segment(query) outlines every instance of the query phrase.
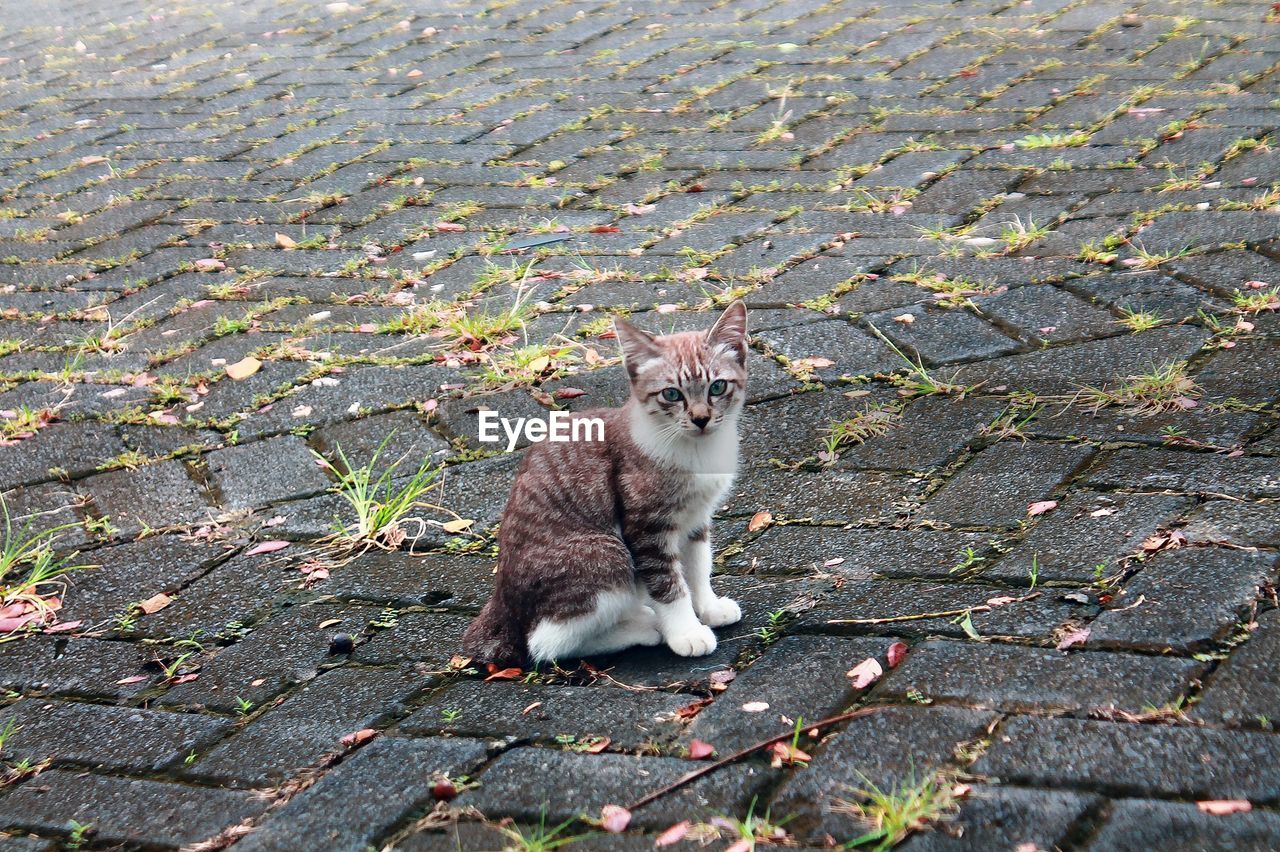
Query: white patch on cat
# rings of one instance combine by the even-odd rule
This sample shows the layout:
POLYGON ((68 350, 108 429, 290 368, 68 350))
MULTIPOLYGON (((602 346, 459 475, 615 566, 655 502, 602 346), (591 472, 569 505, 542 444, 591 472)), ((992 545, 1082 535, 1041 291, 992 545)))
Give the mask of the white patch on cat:
POLYGON ((548 661, 615 652, 637 645, 658 645, 664 639, 658 628, 658 618, 653 609, 645 605, 639 591, 611 591, 598 594, 592 611, 581 616, 563 620, 544 619, 535 626, 528 636, 528 652, 535 661, 548 661))

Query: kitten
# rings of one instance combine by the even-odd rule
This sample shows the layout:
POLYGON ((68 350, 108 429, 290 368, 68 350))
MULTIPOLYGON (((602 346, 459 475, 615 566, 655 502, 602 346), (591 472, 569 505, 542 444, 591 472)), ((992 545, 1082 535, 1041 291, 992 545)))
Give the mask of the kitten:
POLYGON ((462 637, 465 652, 479 662, 513 665, 607 653, 635 646, 665 644, 682 657, 710 654, 718 642, 711 628, 735 623, 742 617, 738 603, 711 590, 710 516, 729 492, 738 464, 737 420, 746 396, 747 312, 740 301, 730 305, 710 330, 656 337, 618 319, 615 323, 631 385, 631 397, 621 408, 592 410, 577 416, 603 419, 604 441, 534 443, 521 463, 500 527, 500 553, 494 593, 462 637))

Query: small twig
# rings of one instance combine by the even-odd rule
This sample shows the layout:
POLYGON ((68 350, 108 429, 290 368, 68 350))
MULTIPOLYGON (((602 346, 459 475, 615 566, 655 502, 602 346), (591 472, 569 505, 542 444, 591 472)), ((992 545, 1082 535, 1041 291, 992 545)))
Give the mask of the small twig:
POLYGON ((1025 596, 1010 599, 998 605, 984 604, 957 609, 889 617, 862 619, 846 619, 828 620, 826 624, 845 624, 868 625, 891 623, 951 617, 961 617, 969 613, 982 612, 988 612, 1010 603, 1024 602, 1040 596, 1039 591, 1025 596))
MULTIPOLYGON (((795 736, 795 731, 788 731, 777 736, 756 743, 726 757, 705 765, 646 795, 628 806, 627 810, 634 810, 654 801, 695 780, 711 773, 725 766, 736 762, 758 750, 765 749, 779 742, 789 740, 795 736)), ((874 714, 894 705, 879 705, 862 708, 802 726, 803 730, 810 731, 824 728, 843 722, 874 714)))

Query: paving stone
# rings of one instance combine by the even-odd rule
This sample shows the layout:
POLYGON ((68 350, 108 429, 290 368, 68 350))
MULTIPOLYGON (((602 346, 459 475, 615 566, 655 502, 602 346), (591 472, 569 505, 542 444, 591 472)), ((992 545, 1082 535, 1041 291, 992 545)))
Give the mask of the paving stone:
POLYGON ((869 334, 842 320, 827 320, 790 329, 785 334, 779 331, 766 331, 757 335, 770 349, 792 361, 808 358, 830 360, 833 365, 814 369, 813 374, 826 382, 844 375, 859 376, 891 371, 902 367, 902 361, 887 347, 869 334))
POLYGON ((46 832, 65 831, 72 820, 95 827, 94 841, 106 843, 148 843, 169 849, 210 838, 227 828, 263 811, 267 803, 246 792, 216 789, 205 789, 157 781, 104 777, 54 769, 40 774, 34 782, 21 785, 0 802, 0 823, 13 827, 46 832))
POLYGON ((424 679, 409 672, 344 667, 322 675, 191 764, 183 773, 194 778, 225 784, 260 786, 275 784, 297 773, 328 753, 342 750, 340 738, 403 713, 406 701, 428 684, 424 679))
POLYGON ((130 633, 151 638, 187 638, 206 639, 224 634, 235 635, 254 615, 269 610, 279 597, 286 597, 283 591, 287 583, 296 582, 299 576, 296 569, 284 564, 277 553, 238 557, 219 565, 180 590, 169 605, 156 612, 137 616, 130 633))
POLYGON ((927 308, 921 304, 865 315, 863 321, 877 328, 908 354, 921 358, 930 366, 987 359, 1012 353, 1018 349, 1017 343, 974 315, 962 310, 950 310, 927 308), (911 316, 910 323, 897 318, 911 316))
POLYGON ((977 773, 1020 784, 1057 784, 1124 795, 1136 789, 1150 794, 1201 799, 1238 798, 1267 801, 1276 795, 1278 777, 1274 768, 1280 760, 1280 743, 1273 735, 1181 727, 1153 726, 1062 718, 1014 717, 997 729, 991 747, 972 768, 977 773))
POLYGON ((379 461, 373 469, 376 475, 396 464, 400 473, 412 473, 422 461, 429 457, 438 458, 449 451, 449 442, 429 428, 418 416, 411 412, 398 411, 325 427, 315 431, 310 437, 312 445, 334 463, 339 461, 339 450, 353 464, 362 466, 371 462, 376 452, 379 461))
POLYGON ((959 620, 968 610, 974 631, 983 636, 992 635, 1047 639, 1069 618, 1086 614, 1086 608, 1043 593, 1026 600, 1002 604, 986 612, 971 612, 972 608, 986 605, 988 600, 1013 597, 1009 588, 967 583, 917 582, 853 579, 839 584, 837 588, 820 596, 809 610, 802 612, 798 624, 801 629, 914 636, 946 636, 961 639, 966 633, 959 620), (862 624, 834 624, 830 622, 852 619, 892 619, 886 622, 874 621, 862 624), (949 614, 928 617, 932 612, 949 614))
POLYGON ((778 518, 809 518, 814 521, 852 520, 891 516, 894 504, 915 493, 920 488, 910 480, 883 474, 854 471, 782 471, 771 468, 752 467, 742 472, 735 481, 733 492, 726 504, 726 512, 751 515, 765 509, 778 518))
POLYGON ((1040 711, 1122 710, 1136 714, 1148 706, 1163 706, 1182 696, 1204 666, 1196 661, 1098 652, 1065 652, 1048 649, 1002 645, 981 645, 944 641, 929 641, 913 647, 903 664, 876 688, 875 697, 903 700, 913 690, 932 700, 958 701, 975 707, 1019 712, 1040 711))
POLYGON ((1169 490, 1185 493, 1224 494, 1235 497, 1271 497, 1280 495, 1280 459, 1244 456, 1233 458, 1221 456, 1130 449, 1116 451, 1092 470, 1086 483, 1093 486, 1169 490))
POLYGON ((1040 395, 1075 394, 1081 386, 1103 387, 1154 364, 1187 359, 1199 349, 1206 338, 1203 332, 1193 328, 1175 327, 1166 329, 1154 329, 1143 334, 1109 338, 1019 355, 1013 355, 961 368, 955 380, 967 384, 984 382, 984 391, 994 391, 1006 386, 1009 390, 1025 390, 1040 395))
POLYGON ((76 572, 72 575, 62 615, 65 619, 95 622, 113 619, 126 613, 131 605, 162 593, 173 594, 188 582, 198 577, 223 558, 225 552, 216 547, 185 541, 179 536, 165 535, 103 548, 83 554, 83 560, 95 566, 76 572))
MULTIPOLYGON (((582 813, 597 818, 603 805, 630 801, 679 777, 698 764, 677 758, 603 754, 596 755, 539 748, 518 748, 502 754, 478 776, 479 788, 462 793, 455 801, 456 807, 475 806, 480 812, 503 812, 520 821, 538 823, 545 817, 546 825, 554 825, 582 813), (555 786, 530 786, 529 778, 556 778, 555 786)), ((756 766, 738 765, 716 772, 671 794, 659 803, 634 811, 631 825, 637 828, 663 829, 671 825, 671 815, 708 816, 740 810, 775 774, 756 766)))
POLYGON ((1222 817, 1205 814, 1194 804, 1138 799, 1123 799, 1112 802, 1108 820, 1085 848, 1099 851, 1134 852, 1155 847, 1177 852, 1216 848, 1263 851, 1274 847, 1276 837, 1280 832, 1280 817, 1273 812, 1260 810, 1222 817))
POLYGON ((404 816, 422 806, 432 804, 431 791, 438 776, 458 777, 485 759, 485 746, 479 741, 460 738, 410 739, 383 737, 369 744, 292 800, 277 813, 235 845, 248 850, 295 850, 299 831, 326 849, 362 852, 404 816))
POLYGON ((1205 544, 1225 544, 1249 547, 1280 547, 1280 509, 1274 502, 1245 503, 1227 500, 1215 500, 1204 503, 1189 515, 1187 525, 1183 530, 1189 541, 1205 544))
POLYGON ((0 489, 46 481, 57 478, 56 470, 64 470, 69 477, 81 477, 92 472, 101 464, 123 452, 126 448, 113 427, 100 424, 54 424, 39 430, 34 437, 0 447, 0 489))
POLYGON ((855 838, 867 830, 853 816, 843 810, 839 803, 857 798, 857 791, 868 789, 869 783, 886 792, 921 781, 937 769, 951 763, 957 746, 981 738, 998 716, 988 712, 942 707, 906 707, 890 707, 852 722, 816 750, 808 770, 794 776, 779 789, 770 806, 773 814, 795 814, 795 820, 787 828, 807 840, 818 841, 827 834, 836 838, 855 838), (867 748, 867 743, 875 743, 874 751, 867 748))
POLYGON ((1016 328, 1027 342, 1044 341, 1051 343, 1089 339, 1107 336, 1116 330, 1116 319, 1109 312, 1050 285, 1016 287, 996 296, 975 298, 974 302, 983 314, 1016 328))
POLYGON ((887 666, 884 656, 889 643, 884 640, 799 636, 785 638, 769 648, 749 667, 738 675, 725 691, 715 696, 715 701, 700 712, 686 732, 686 739, 697 738, 713 744, 721 754, 729 754, 754 743, 785 732, 801 718, 811 722, 834 715, 853 702, 856 693, 845 673, 871 656, 887 666), (743 705, 765 702, 769 709, 759 712, 744 711, 743 705), (785 671, 786 679, 778 678, 785 671))
POLYGON ((422 605, 479 608, 488 598, 492 590, 495 559, 462 555, 428 554, 414 557, 400 551, 392 552, 372 550, 336 570, 324 586, 324 591, 338 596, 398 606, 422 605))
POLYGON ((1042 849, 1061 848, 1079 820, 1101 803, 1100 798, 1094 795, 1002 786, 974 785, 961 803, 958 814, 929 831, 913 835, 900 847, 911 852, 926 850, 979 850, 998 848, 1016 849, 1020 847, 1042 849))
POLYGON ((947 463, 979 437, 980 430, 999 416, 1005 407, 995 400, 968 398, 961 400, 929 398, 913 401, 885 434, 871 436, 862 443, 842 450, 839 463, 861 469, 885 469, 927 471, 947 463))
POLYGON ((329 653, 334 635, 343 633, 359 639, 369 623, 378 617, 381 611, 378 607, 341 607, 317 605, 292 608, 255 626, 249 634, 229 647, 218 650, 212 659, 202 663, 199 679, 172 687, 159 699, 163 704, 206 707, 227 712, 239 711, 242 700, 259 707, 291 686, 314 679, 322 666, 342 661, 344 656, 329 653))
POLYGON ((1143 569, 1116 597, 1114 608, 1104 612, 1092 626, 1091 643, 1112 646, 1164 649, 1199 650, 1227 637, 1243 613, 1256 598, 1261 587, 1274 577, 1277 560, 1273 554, 1199 548, 1184 548, 1161 553, 1144 564, 1143 569), (1142 603, 1132 609, 1124 609, 1140 599, 1142 603))
POLYGON ((37 762, 45 757, 100 768, 147 773, 168 767, 230 729, 227 722, 206 717, 121 707, 50 701, 31 697, 6 708, 4 725, 14 724, 19 732, 5 746, 15 756, 37 762))
POLYGON ((399 615, 392 626, 375 634, 369 641, 358 648, 353 658, 361 663, 376 664, 402 663, 410 661, 442 666, 461 648, 461 635, 471 618, 452 614, 410 611, 399 615))
POLYGON ((1280 621, 1275 610, 1259 616, 1247 642, 1233 650, 1227 660, 1220 664, 1208 681, 1204 692, 1192 712, 1193 717, 1212 723, 1271 729, 1272 720, 1280 715, 1280 689, 1270 675, 1270 666, 1280 645, 1280 621))
POLYGON ((284 436, 218 450, 206 455, 204 461, 218 502, 228 510, 255 508, 269 503, 313 495, 329 487, 330 483, 300 437, 284 436))
POLYGON ((15 691, 37 690, 72 696, 119 699, 133 695, 149 687, 156 676, 145 667, 154 657, 154 653, 142 646, 131 643, 83 639, 69 639, 41 636, 33 636, 22 641, 9 643, 0 659, 0 686, 15 691), (142 676, 141 680, 121 683, 142 676))
POLYGON ((186 466, 180 461, 163 461, 133 470, 123 469, 97 475, 84 480, 83 487, 92 498, 97 516, 108 518, 114 526, 125 532, 135 532, 147 528, 158 528, 195 522, 206 518, 212 512, 203 490, 191 477, 186 466))
POLYGON ((771 527, 726 561, 732 568, 749 568, 753 573, 774 574, 828 573, 852 579, 866 579, 879 576, 912 578, 929 576, 944 578, 955 575, 955 567, 964 561, 963 551, 971 546, 978 553, 986 552, 989 536, 975 533, 957 533, 928 530, 867 529, 847 530, 796 525, 771 527))
POLYGON ((399 724, 398 732, 415 736, 439 734, 454 736, 509 737, 517 739, 553 742, 567 735, 582 743, 593 737, 607 737, 613 750, 634 750, 651 743, 669 743, 679 729, 674 713, 691 702, 687 695, 636 692, 620 702, 618 692, 607 687, 579 687, 543 686, 496 682, 461 681, 440 693, 399 724))
POLYGON ((926 503, 923 511, 927 516, 955 525, 986 526, 1005 526, 1014 524, 1026 517, 1030 504, 1046 499, 1068 478, 1091 458, 1093 452, 1086 447, 1005 441, 997 444, 980 453, 926 503))
POLYGON ((1146 538, 1190 506, 1189 499, 1169 496, 1113 493, 1075 492, 1054 509, 1038 518, 1029 533, 1003 557, 981 573, 984 578, 1029 583, 1033 559, 1040 582, 1091 582, 1099 578, 1098 566, 1104 566, 1100 575, 1111 576, 1121 558, 1134 554, 1146 538))

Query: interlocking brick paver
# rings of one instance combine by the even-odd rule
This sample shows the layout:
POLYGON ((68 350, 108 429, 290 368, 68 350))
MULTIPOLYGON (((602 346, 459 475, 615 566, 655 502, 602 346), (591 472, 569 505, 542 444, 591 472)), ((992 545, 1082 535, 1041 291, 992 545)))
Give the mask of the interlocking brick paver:
MULTIPOLYGON (((0 756, 0 846, 489 849, 509 842, 499 829, 598 815, 700 765, 685 749, 698 738, 724 753, 851 707, 888 708, 797 741, 812 764, 774 766, 759 752, 643 809, 623 835, 596 834, 574 848, 644 850, 673 822, 768 813, 800 843, 845 844, 868 829, 835 801, 869 780, 887 789, 957 770, 977 773, 955 814, 906 839, 906 848, 1277 848, 1274 677, 1280 517, 1280 215, 1277 211, 1277 13, 1269 4, 1088 0, 875 4, 862 0, 453 3, 209 0, 203 4, 37 0, 0 4, 0 488, 10 520, 4 540, 45 532, 58 556, 88 566, 38 588, 57 611, 51 623, 0 635, 1 716, 17 720, 0 756), (461 632, 493 589, 497 529, 526 441, 512 453, 478 439, 478 412, 528 417, 621 404, 629 391, 610 322, 619 315, 654 333, 701 329, 733 297, 748 304, 751 332, 740 472, 713 525, 717 588, 744 609, 706 658, 651 647, 494 678, 459 655, 461 632), (423 463, 439 471, 405 516, 352 547, 331 537, 358 520, 339 480, 366 471, 396 492, 423 463), (1247 814, 1206 815, 1195 798, 1250 798, 1247 814), (846 672, 870 656, 885 670, 857 691, 846 672), (443 772, 464 790, 451 806, 431 796, 443 772), (237 788, 276 788, 282 807, 237 788), (19 760, 54 761, 33 777, 19 760)), ((9 624, 27 562, 0 578, 0 628, 9 624)))

